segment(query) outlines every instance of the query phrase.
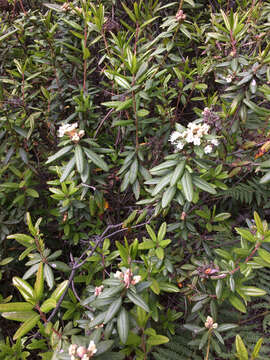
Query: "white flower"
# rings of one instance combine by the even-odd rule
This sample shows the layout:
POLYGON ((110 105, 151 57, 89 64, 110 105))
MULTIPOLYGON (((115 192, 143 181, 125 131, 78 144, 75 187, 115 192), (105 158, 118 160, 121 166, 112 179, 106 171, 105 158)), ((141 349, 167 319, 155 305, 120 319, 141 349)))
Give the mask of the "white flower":
POLYGON ((121 271, 117 271, 114 275, 114 278, 116 278, 120 280, 123 278, 123 273, 121 271))
POLYGON ((95 290, 94 295, 97 296, 101 293, 104 287, 102 284, 101 286, 97 287, 95 287, 95 290))
POLYGON ((184 146, 184 143, 183 143, 179 141, 176 146, 176 147, 178 150, 182 150, 184 146))
POLYGON ((85 131, 83 130, 79 130, 78 134, 81 139, 85 134, 85 131))
POLYGON ((77 351, 77 355, 81 358, 86 354, 87 354, 87 349, 83 346, 79 346, 81 347, 78 347, 77 351))
POLYGON ((81 360, 88 360, 91 358, 87 355, 89 354, 84 354, 81 358, 81 360))
POLYGON ((131 281, 132 275, 133 275, 131 270, 129 269, 128 268, 124 274, 124 280, 126 288, 129 288, 131 281))
POLYGON ((186 135, 186 140, 188 143, 192 143, 194 139, 193 134, 192 132, 188 132, 187 137, 186 135))
POLYGON ((137 276, 133 276, 132 283, 131 281, 132 285, 134 285, 141 281, 141 276, 139 275, 135 275, 137 276))
POLYGON ((207 124, 203 124, 201 127, 201 129, 204 135, 208 134, 208 132, 210 128, 211 127, 207 124))
POLYGON ((71 124, 63 124, 59 127, 58 132, 58 137, 62 137, 66 134, 74 130, 78 127, 78 123, 75 123, 71 124))
POLYGON ((91 356, 97 352, 97 349, 95 344, 93 340, 91 340, 88 347, 88 355, 90 352, 90 356, 91 356))
POLYGON ((193 143, 195 143, 193 144, 199 146, 201 143, 201 141, 199 137, 194 137, 193 143))
POLYGON ((212 146, 211 145, 207 145, 204 149, 205 154, 211 153, 212 151, 212 146))
POLYGON ((75 355, 77 350, 78 346, 77 344, 73 344, 69 346, 69 351, 68 349, 69 353, 70 356, 75 355))
POLYGON ((170 141, 172 143, 174 143, 181 135, 182 134, 177 131, 174 131, 170 136, 169 142, 170 141))
POLYGON ((205 327, 209 329, 215 329, 219 326, 218 325, 217 323, 214 323, 213 318, 209 316, 208 316, 205 323, 205 327))
POLYGON ((72 135, 71 140, 75 142, 78 142, 80 139, 80 137, 78 133, 76 133, 72 135))
POLYGON ((232 76, 230 75, 229 74, 226 78, 226 82, 229 83, 233 82, 232 81, 232 76))
POLYGON ((216 139, 212 139, 211 142, 211 144, 215 145, 213 146, 218 146, 219 145, 219 141, 216 139))

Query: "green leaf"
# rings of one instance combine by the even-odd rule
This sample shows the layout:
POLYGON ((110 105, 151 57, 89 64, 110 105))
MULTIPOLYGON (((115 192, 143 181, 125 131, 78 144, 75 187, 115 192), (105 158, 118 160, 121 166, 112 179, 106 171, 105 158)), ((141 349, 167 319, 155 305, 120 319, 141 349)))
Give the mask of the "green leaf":
POLYGON ((154 242, 152 240, 148 239, 145 240, 141 243, 138 245, 138 249, 141 250, 146 250, 154 248, 156 246, 154 242))
POLYGON ((51 296, 51 298, 56 299, 54 300, 58 301, 66 289, 68 285, 68 280, 66 280, 64 281, 58 285, 56 289, 51 296))
POLYGON ((137 294, 133 292, 130 290, 127 291, 127 296, 131 302, 132 302, 136 305, 139 306, 147 312, 150 312, 150 310, 148 306, 144 300, 137 294))
POLYGON ((165 336, 161 335, 152 335, 154 336, 149 336, 149 338, 147 340, 147 344, 151 346, 155 346, 163 344, 169 342, 169 338, 165 336))
POLYGON ((161 178, 159 182, 155 187, 152 192, 152 196, 154 196, 158 194, 162 189, 170 183, 171 173, 161 178))
POLYGON ((257 251, 259 256, 265 261, 270 264, 270 253, 267 251, 263 249, 259 248, 257 251))
POLYGON ((163 222, 160 227, 158 233, 157 237, 157 241, 158 243, 163 240, 166 234, 167 229, 167 225, 166 222, 163 222))
POLYGON ((175 186, 176 184, 181 178, 183 174, 185 167, 185 160, 182 160, 176 167, 171 177, 170 184, 171 187, 175 186))
POLYGON ((265 184, 269 182, 270 180, 270 171, 269 171, 260 179, 259 183, 261 184, 265 184))
POLYGON ((215 291, 216 293, 217 299, 220 299, 221 297, 223 286, 222 281, 219 279, 218 278, 216 285, 215 291))
POLYGON ((117 321, 117 326, 119 337, 123 344, 126 344, 128 336, 129 328, 129 317, 127 311, 123 307, 119 313, 117 321))
POLYGON ((133 161, 129 171, 129 180, 130 184, 132 184, 136 181, 138 174, 138 161, 136 157, 134 161, 133 161))
POLYGON ((155 233, 154 231, 149 224, 146 224, 146 229, 149 235, 154 242, 157 242, 157 238, 155 233))
POLYGON ((175 186, 173 187, 168 187, 168 189, 165 189, 167 190, 163 193, 162 200, 162 208, 166 208, 171 202, 175 195, 176 191, 176 187, 175 186))
POLYGON ((96 165, 102 169, 102 170, 107 171, 109 170, 108 166, 105 162, 101 157, 91 150, 86 148, 84 148, 84 151, 88 158, 96 165))
POLYGON ((34 291, 34 290, 29 283, 22 279, 18 277, 13 277, 12 282, 14 286, 18 289, 26 301, 32 302, 34 303, 36 299, 36 295, 34 291))
POLYGON ((200 189, 214 195, 218 193, 217 192, 215 188, 214 188, 212 184, 210 184, 204 180, 197 176, 194 176, 192 179, 194 185, 200 189))
POLYGON ((40 309, 43 313, 47 313, 56 307, 57 303, 55 299, 53 298, 48 298, 50 299, 46 299, 41 306, 40 309))
POLYGON ((256 239, 248 229, 241 228, 237 228, 237 226, 235 229, 237 232, 239 234, 245 239, 251 242, 256 242, 256 239))
POLYGON ((28 320, 34 316, 32 315, 37 315, 37 313, 33 311, 15 311, 11 312, 6 312, 2 313, 2 316, 7 319, 10 320, 22 322, 24 322, 28 320))
POLYGON ((231 294, 231 296, 229 298, 230 303, 238 310, 243 313, 246 313, 246 308, 242 301, 236 296, 233 294, 231 294))
POLYGON ((105 316, 103 323, 105 324, 112 320, 115 315, 116 315, 120 308, 122 304, 122 297, 120 297, 112 303, 108 309, 105 316))
POLYGON ((14 30, 13 30, 5 34, 0 37, 0 42, 4 40, 10 36, 18 31, 20 29, 16 29, 14 30))
POLYGON ((262 222, 257 212, 255 210, 254 214, 254 218, 258 232, 261 234, 264 234, 264 231, 262 222))
POLYGON ((64 182, 70 174, 74 168, 75 166, 76 160, 74 155, 69 161, 65 167, 65 168, 60 179, 60 182, 64 182))
POLYGON ((102 324, 105 318, 105 314, 106 316, 107 311, 105 311, 101 313, 96 316, 89 324, 89 328, 93 328, 97 326, 98 325, 102 324))
POLYGON ((164 162, 159 165, 155 166, 154 168, 150 169, 150 173, 153 175, 157 175, 155 173, 165 169, 169 169, 169 168, 174 166, 179 162, 176 160, 169 160, 164 162))
POLYGON ((193 188, 192 179, 190 174, 189 171, 186 170, 184 173, 184 174, 181 179, 182 191, 185 197, 188 202, 191 202, 193 197, 193 188))
POLYGON ((228 324, 222 324, 218 326, 218 332, 228 331, 228 330, 238 327, 239 325, 231 323, 226 323, 228 324))
POLYGON ((152 279, 152 283, 150 287, 153 292, 158 295, 159 295, 160 291, 160 288, 157 280, 156 279, 152 279))
POLYGON ((241 335, 236 335, 235 343, 236 347, 237 355, 239 359, 240 360, 248 360, 248 352, 240 336, 241 335))
POLYGON ((29 189, 25 189, 27 190, 25 191, 27 195, 32 197, 35 198, 39 198, 39 193, 35 190, 31 188, 27 188, 29 189))
POLYGON ((225 213, 220 213, 215 216, 213 220, 215 222, 221 222, 226 220, 232 216, 230 215, 232 214, 228 213, 223 212, 225 213))
POLYGON ((119 76, 115 76, 114 79, 119 85, 125 89, 128 89, 126 90, 130 89, 130 85, 128 81, 122 77, 119 76))
POLYGON ((79 173, 82 174, 84 172, 85 164, 85 160, 82 148, 78 143, 75 148, 75 154, 76 166, 79 173))
POLYGON ((252 360, 257 358, 258 355, 263 341, 263 338, 260 338, 257 342, 253 350, 252 355, 252 360))
POLYGON ((175 285, 167 282, 159 281, 158 283, 161 291, 164 291, 170 293, 175 293, 180 292, 180 289, 175 285))
POLYGON ((267 292, 266 291, 256 287, 250 286, 239 286, 238 289, 246 295, 249 296, 263 296, 267 294, 267 292))
MULTIPOLYGON (((97 354, 96 352, 95 356, 98 356, 106 352, 113 346, 114 342, 113 340, 105 340, 107 341, 102 341, 97 344, 97 354)), ((111 359, 111 357, 108 358, 111 359)))
POLYGON ((37 300, 39 300, 43 297, 44 283, 44 276, 43 265, 42 261, 39 265, 38 271, 36 277, 36 281, 34 287, 34 288, 36 295, 37 300))
POLYGON ((158 247, 157 249, 156 247, 155 253, 157 257, 159 260, 163 260, 164 256, 164 249, 160 247, 158 247))
POLYGON ((30 236, 25 234, 13 234, 8 236, 7 235, 7 239, 15 239, 17 242, 26 247, 28 247, 35 243, 35 239, 30 236))
POLYGON ((67 145, 69 146, 66 146, 61 149, 56 153, 53 155, 49 157, 45 164, 48 164, 60 158, 66 154, 70 152, 70 150, 74 147, 71 145, 67 145))
POLYGON ((0 303, 0 312, 20 312, 25 311, 27 312, 33 309, 34 307, 34 305, 27 302, 15 302, 11 303, 0 303))
POLYGON ((44 267, 44 277, 46 281, 49 288, 50 289, 52 289, 54 284, 54 276, 53 272, 51 268, 48 264, 45 264, 44 267))
POLYGON ((22 324, 16 332, 13 337, 13 340, 20 338, 26 334, 35 327, 38 322, 40 318, 40 315, 35 313, 35 314, 22 324))

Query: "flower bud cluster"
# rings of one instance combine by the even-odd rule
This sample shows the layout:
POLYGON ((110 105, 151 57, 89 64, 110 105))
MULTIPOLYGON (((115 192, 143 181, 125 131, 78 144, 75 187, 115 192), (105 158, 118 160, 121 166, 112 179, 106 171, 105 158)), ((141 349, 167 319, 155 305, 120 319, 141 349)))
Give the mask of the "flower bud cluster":
POLYGON ((125 283, 125 287, 128 288, 131 286, 129 285, 134 285, 141 281, 141 276, 137 275, 135 277, 130 269, 127 269, 124 273, 120 271, 117 271, 114 275, 114 277, 118 279, 123 281, 125 283))
POLYGON ((187 143, 192 144, 196 146, 204 145, 204 151, 206 154, 213 152, 213 146, 217 146, 219 143, 217 139, 213 137, 210 141, 206 137, 211 127, 205 123, 203 124, 198 124, 190 122, 185 130, 181 131, 174 131, 171 135, 169 141, 176 146, 176 150, 182 150, 187 143))
POLYGON ((217 323, 214 323, 214 321, 212 317, 208 316, 205 323, 205 327, 208 329, 215 329, 219 326, 218 325, 217 323))
POLYGON ((73 13, 77 13, 76 12, 77 11, 81 13, 82 13, 82 8, 77 7, 77 6, 73 8, 75 9, 73 10, 72 8, 68 2, 66 2, 61 6, 61 10, 67 12, 65 11, 70 11, 70 9, 73 13), (75 10, 76 10, 75 12, 74 10, 75 10))
POLYGON ((74 123, 72 124, 63 124, 59 127, 58 132, 58 137, 62 137, 65 135, 69 136, 72 141, 77 143, 85 134, 85 131, 83 130, 79 130, 77 129, 78 125, 78 123, 74 123))
POLYGON ((95 290, 94 295, 96 296, 100 295, 104 288, 104 286, 102 285, 98 287, 95 287, 95 290))
POLYGON ((89 344, 88 348, 87 348, 83 346, 79 346, 76 344, 74 344, 70 345, 69 350, 69 354, 71 358, 71 360, 89 360, 97 351, 97 349, 93 340, 91 340, 89 344))

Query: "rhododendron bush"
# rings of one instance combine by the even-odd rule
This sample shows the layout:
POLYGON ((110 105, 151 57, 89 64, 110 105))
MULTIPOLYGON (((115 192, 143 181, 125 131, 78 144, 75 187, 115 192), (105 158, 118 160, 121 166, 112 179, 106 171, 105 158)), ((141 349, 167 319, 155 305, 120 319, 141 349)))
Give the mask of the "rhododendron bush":
POLYGON ((0 359, 88 360, 92 359, 158 359, 268 359, 270 355, 269 325, 270 237, 269 223, 270 141, 270 84, 269 3, 258 0, 195 0, 165 1, 90 0, 6 1, 0 2, 0 140, 0 237, 1 241, 0 262, 0 359))

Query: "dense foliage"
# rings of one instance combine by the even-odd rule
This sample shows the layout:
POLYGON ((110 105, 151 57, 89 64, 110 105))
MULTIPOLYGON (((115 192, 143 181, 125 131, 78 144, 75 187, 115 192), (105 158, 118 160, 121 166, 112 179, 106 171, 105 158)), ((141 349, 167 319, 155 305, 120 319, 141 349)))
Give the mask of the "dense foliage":
POLYGON ((269 329, 270 317, 270 232, 268 228, 270 188, 270 66, 270 4, 261 0, 183 0, 172 2, 161 0, 82 0, 65 2, 58 0, 48 2, 0 0, 0 140, 0 246, 0 325, 0 359, 42 359, 46 360, 133 359, 270 359, 269 329))

